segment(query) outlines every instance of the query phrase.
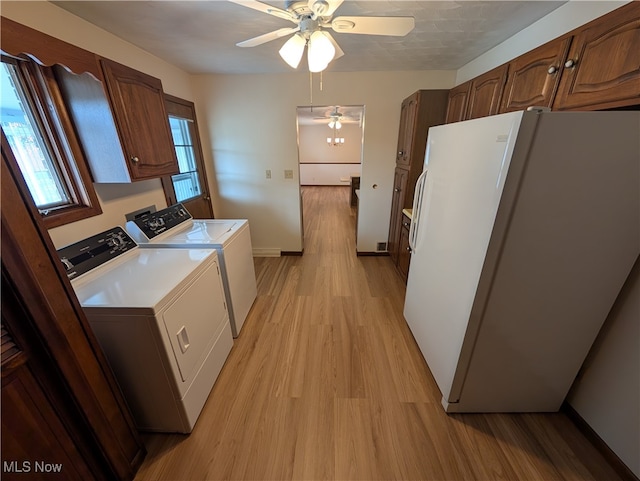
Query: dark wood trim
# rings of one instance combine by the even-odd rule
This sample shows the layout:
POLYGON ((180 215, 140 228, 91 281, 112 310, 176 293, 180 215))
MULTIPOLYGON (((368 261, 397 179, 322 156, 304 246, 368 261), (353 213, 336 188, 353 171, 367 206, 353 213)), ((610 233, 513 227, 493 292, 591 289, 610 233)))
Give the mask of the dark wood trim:
POLYGON ((602 439, 569 403, 566 401, 561 405, 561 410, 593 445, 603 456, 612 467, 619 475, 623 481, 639 481, 639 479, 622 461, 615 453, 602 439))
POLYGON ((387 251, 382 252, 370 251, 366 251, 362 252, 357 250, 356 255, 359 257, 378 257, 389 256, 389 252, 387 251))
POLYGON ((302 256, 304 252, 304 250, 300 251, 281 251, 281 256, 302 256))
POLYGON ((30 58, 45 66, 62 65, 69 69, 76 74, 89 73, 102 82, 104 81, 98 58, 95 54, 91 52, 36 30, 4 17, 0 17, 0 43, 2 52, 11 56, 21 58, 30 58))

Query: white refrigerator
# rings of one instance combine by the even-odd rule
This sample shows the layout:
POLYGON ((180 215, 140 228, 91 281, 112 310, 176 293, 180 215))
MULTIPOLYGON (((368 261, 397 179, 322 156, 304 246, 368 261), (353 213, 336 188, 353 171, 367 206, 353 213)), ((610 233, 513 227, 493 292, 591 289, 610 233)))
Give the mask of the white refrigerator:
POLYGON ((442 404, 447 412, 551 412, 559 409, 640 251, 640 112, 526 112, 509 113, 430 128, 424 168, 416 187, 410 238, 412 253, 403 314, 442 394, 442 404))

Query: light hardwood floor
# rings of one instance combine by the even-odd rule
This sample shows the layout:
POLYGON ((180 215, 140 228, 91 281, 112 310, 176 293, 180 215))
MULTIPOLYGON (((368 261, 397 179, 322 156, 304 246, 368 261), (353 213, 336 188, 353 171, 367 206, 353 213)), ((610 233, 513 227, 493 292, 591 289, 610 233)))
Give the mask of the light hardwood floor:
POLYGON ((405 287, 387 257, 357 257, 355 249, 355 215, 349 204, 347 187, 303 187, 305 246, 303 257, 255 258, 259 295, 191 435, 145 434, 148 455, 135 480, 509 480, 551 481, 562 480, 618 480, 618 476, 564 414, 445 415, 438 390, 402 316, 405 287))

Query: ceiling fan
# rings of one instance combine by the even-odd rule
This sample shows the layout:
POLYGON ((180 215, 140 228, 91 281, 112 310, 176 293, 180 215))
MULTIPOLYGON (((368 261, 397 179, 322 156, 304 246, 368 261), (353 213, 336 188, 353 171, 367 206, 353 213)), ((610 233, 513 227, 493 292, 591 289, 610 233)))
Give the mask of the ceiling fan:
POLYGON ((314 117, 314 120, 329 121, 327 125, 330 128, 339 130, 342 126, 344 122, 360 122, 361 118, 353 118, 340 112, 337 105, 334 110, 327 114, 323 116, 319 117, 314 117))
POLYGON ((401 36, 407 35, 415 26, 414 17, 392 17, 346 16, 333 17, 334 13, 344 0, 287 0, 283 9, 255 0, 228 0, 234 3, 250 8, 290 21, 296 25, 295 27, 286 27, 237 43, 241 47, 253 47, 292 34, 279 51, 280 56, 293 68, 297 68, 306 47, 309 68, 309 72, 319 72, 325 69, 331 61, 345 54, 326 28, 338 33, 401 36))

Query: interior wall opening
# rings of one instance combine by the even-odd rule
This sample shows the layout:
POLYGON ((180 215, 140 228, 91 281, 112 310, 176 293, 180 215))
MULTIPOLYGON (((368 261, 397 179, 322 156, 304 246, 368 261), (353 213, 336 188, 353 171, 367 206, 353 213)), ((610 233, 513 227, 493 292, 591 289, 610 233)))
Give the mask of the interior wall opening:
POLYGON ((299 176, 300 181, 302 238, 304 247, 304 228, 305 214, 302 199, 304 186, 339 186, 349 189, 348 202, 355 211, 356 217, 354 235, 357 239, 357 213, 360 178, 362 172, 365 105, 326 105, 324 106, 298 106, 297 111, 299 176))

